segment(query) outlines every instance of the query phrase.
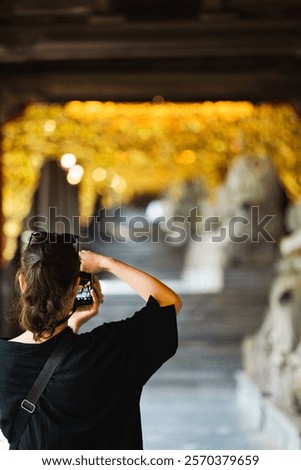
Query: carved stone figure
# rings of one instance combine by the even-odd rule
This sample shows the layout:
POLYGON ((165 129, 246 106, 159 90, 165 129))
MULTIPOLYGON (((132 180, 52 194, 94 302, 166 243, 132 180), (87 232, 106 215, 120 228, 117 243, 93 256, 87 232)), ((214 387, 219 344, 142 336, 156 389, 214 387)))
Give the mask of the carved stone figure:
POLYGON ((228 171, 224 184, 217 191, 213 200, 200 191, 199 197, 195 197, 197 212, 200 217, 195 220, 195 228, 191 230, 191 236, 188 243, 183 272, 183 279, 200 286, 205 285, 204 290, 215 292, 223 288, 224 267, 247 263, 273 263, 277 252, 278 241, 284 232, 283 219, 283 213, 286 202, 283 190, 275 170, 270 160, 253 156, 243 156, 234 160, 228 171))
POLYGON ((268 262, 274 259, 277 243, 284 232, 283 221, 283 214, 286 204, 286 198, 275 169, 270 159, 251 156, 243 156, 234 160, 228 171, 224 184, 220 187, 213 202, 206 201, 202 208, 205 220, 214 215, 218 220, 219 226, 215 225, 215 229, 220 235, 220 239, 225 238, 229 241, 225 246, 224 261, 225 265, 239 264, 243 262, 268 262))
POLYGON ((301 274, 301 229, 283 238, 280 244, 280 252, 282 256, 277 265, 277 273, 271 287, 268 306, 263 323, 258 331, 244 340, 242 348, 245 371, 258 385, 261 390, 270 394, 273 401, 282 407, 301 412, 301 274))

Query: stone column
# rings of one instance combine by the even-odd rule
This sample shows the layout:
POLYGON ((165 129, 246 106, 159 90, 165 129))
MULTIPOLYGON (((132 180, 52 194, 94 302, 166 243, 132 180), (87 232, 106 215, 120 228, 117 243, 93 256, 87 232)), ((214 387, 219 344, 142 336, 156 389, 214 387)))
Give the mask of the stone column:
MULTIPOLYGON (((12 309, 12 301, 14 294, 14 275, 18 261, 18 252, 10 263, 5 263, 2 256, 2 249, 1 250, 0 277, 0 336, 12 337, 19 333, 20 331, 17 325, 7 320, 11 313, 12 309)), ((1 102, 0 119, 1 124, 17 116, 28 102, 36 100, 43 99, 38 90, 34 90, 22 86, 18 82, 18 78, 10 79, 9 82, 4 79, 1 80, 0 102, 1 102)), ((4 221, 2 207, 2 196, 1 198, 1 213, 0 242, 2 248, 5 242, 3 230, 2 230, 4 221)), ((2 181, 0 181, 1 197, 2 195, 2 181)))
MULTIPOLYGON (((77 187, 72 186, 67 183, 63 171, 57 166, 56 162, 49 162, 43 169, 41 174, 42 178, 40 186, 36 193, 33 206, 31 212, 26 220, 24 220, 24 229, 35 230, 39 228, 34 226, 32 218, 30 226, 29 220, 30 216, 41 216, 46 222, 42 228, 46 230, 62 232, 71 232, 79 234, 80 229, 79 225, 77 193, 77 187), (51 206, 54 208, 52 214, 48 213, 51 206)), ((13 118, 21 112, 24 107, 28 102, 43 101, 48 101, 48 95, 47 82, 43 80, 43 84, 34 83, 30 80, 23 80, 17 76, 8 83, 3 80, 0 97, 2 106, 0 114, 0 119, 1 123, 13 118)), ((12 298, 14 294, 14 275, 18 261, 19 253, 16 253, 15 257, 10 263, 4 264, 4 259, 1 260, 0 269, 0 336, 14 336, 20 331, 16 325, 8 323, 6 319, 9 316, 11 309, 12 298)), ((4 243, 3 234, 3 230, 1 230, 0 241, 2 247, 4 243)), ((1 229, 4 222, 1 210, 1 229)), ((19 251, 21 248, 21 236, 19 242, 19 251)), ((2 185, 0 181, 0 187, 2 192, 2 185)))
MULTIPOLYGON (((19 331, 18 327, 13 323, 8 322, 7 319, 8 313, 11 309, 14 281, 15 264, 17 260, 13 260, 9 263, 5 263, 2 254, 3 247, 5 242, 3 228, 4 220, 2 206, 2 190, 3 184, 2 172, 0 169, 0 183, 1 199, 0 222, 0 239, 1 251, 0 274, 0 336, 4 336, 11 337, 16 335, 19 331)), ((0 118, 0 124, 12 118, 22 109, 25 101, 16 94, 15 94, 13 88, 4 86, 1 87, 0 99, 1 103, 0 118)), ((1 159, 0 166, 2 162, 2 157, 1 159)))

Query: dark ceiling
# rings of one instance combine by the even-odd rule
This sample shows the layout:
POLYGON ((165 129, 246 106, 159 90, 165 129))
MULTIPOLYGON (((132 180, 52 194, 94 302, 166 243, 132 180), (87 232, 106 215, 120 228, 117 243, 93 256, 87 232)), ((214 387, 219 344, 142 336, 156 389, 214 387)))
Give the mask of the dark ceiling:
POLYGON ((295 0, 14 0, 2 0, 0 12, 0 63, 2 98, 7 93, 14 97, 55 100, 83 99, 149 100, 156 95, 162 95, 165 99, 178 101, 231 99, 270 100, 282 101, 292 100, 298 103, 301 97, 301 0, 295 0))

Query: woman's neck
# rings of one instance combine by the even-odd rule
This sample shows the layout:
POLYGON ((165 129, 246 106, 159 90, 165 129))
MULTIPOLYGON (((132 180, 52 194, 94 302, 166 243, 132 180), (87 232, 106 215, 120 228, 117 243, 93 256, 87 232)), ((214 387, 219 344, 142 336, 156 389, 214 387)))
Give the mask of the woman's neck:
POLYGON ((66 328, 68 325, 67 320, 64 324, 60 325, 55 329, 54 333, 50 336, 43 336, 36 339, 34 339, 34 336, 32 332, 28 330, 16 337, 9 340, 10 341, 28 344, 40 344, 52 338, 66 328))

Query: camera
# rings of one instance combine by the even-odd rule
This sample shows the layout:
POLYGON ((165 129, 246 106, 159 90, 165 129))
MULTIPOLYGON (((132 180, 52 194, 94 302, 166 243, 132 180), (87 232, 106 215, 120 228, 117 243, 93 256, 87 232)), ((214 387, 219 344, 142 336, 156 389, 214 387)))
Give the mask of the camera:
POLYGON ((79 306, 87 305, 91 305, 93 303, 93 299, 91 293, 93 280, 92 279, 92 274, 90 273, 85 272, 81 271, 79 274, 80 280, 80 282, 77 294, 75 299, 74 306, 76 308, 79 306))

